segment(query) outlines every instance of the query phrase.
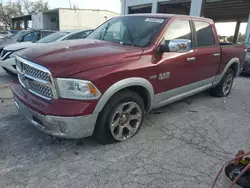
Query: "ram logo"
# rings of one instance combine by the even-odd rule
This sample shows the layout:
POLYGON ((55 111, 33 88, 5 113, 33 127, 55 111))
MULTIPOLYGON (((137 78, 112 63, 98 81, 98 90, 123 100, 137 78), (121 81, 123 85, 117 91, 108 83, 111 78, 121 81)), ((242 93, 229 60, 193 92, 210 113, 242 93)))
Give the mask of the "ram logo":
POLYGON ((159 76, 159 80, 163 80, 171 78, 170 77, 170 72, 165 72, 167 73, 160 73, 159 76))

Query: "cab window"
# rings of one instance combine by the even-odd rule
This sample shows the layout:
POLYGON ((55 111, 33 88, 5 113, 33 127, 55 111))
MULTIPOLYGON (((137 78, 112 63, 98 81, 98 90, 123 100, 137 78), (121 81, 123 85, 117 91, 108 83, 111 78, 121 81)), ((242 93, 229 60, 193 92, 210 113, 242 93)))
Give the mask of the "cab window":
POLYGON ((191 40, 192 38, 190 23, 190 21, 188 20, 174 20, 167 29, 165 33, 164 38, 162 42, 162 44, 164 44, 168 45, 170 40, 179 39, 186 39, 191 40))
POLYGON ((196 32, 197 40, 197 47, 201 47, 214 46, 215 44, 214 37, 211 25, 209 23, 205 22, 198 21, 194 21, 195 28, 196 32))

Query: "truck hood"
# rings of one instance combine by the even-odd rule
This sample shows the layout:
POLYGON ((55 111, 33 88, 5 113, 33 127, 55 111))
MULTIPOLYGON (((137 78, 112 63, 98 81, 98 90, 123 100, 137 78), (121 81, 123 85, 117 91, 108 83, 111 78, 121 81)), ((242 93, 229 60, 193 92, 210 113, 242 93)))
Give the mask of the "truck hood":
POLYGON ((28 42, 23 42, 19 43, 11 44, 5 47, 4 50, 11 51, 15 51, 31 47, 35 45, 36 45, 36 43, 28 42))
POLYGON ((28 60, 41 65, 49 69, 54 77, 68 77, 74 74, 96 68, 107 66, 114 64, 126 62, 127 61, 139 59, 143 51, 142 48, 135 47, 122 45, 105 41, 82 39, 84 40, 77 40, 57 42, 51 44, 43 45, 20 51, 19 54, 22 57, 28 60))

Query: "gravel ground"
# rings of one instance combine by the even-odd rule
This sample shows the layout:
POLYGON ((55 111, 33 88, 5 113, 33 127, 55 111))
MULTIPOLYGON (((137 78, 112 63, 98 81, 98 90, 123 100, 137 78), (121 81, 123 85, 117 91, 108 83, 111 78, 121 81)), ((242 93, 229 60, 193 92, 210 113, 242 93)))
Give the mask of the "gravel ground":
POLYGON ((157 110, 147 115, 144 123, 138 135, 126 142, 104 146, 97 143, 91 138, 79 140, 63 140, 55 139, 41 132, 26 122, 24 118, 19 115, 13 104, 13 100, 7 100, 0 102, 0 187, 28 187, 32 188, 49 187, 81 187, 121 188, 147 187, 154 188, 158 187, 173 188, 209 188, 216 173, 225 161, 231 158, 241 149, 250 150, 250 116, 250 86, 250 77, 241 77, 236 79, 231 95, 227 98, 213 98, 205 92, 157 110))
POLYGON ((9 86, 12 80, 16 79, 16 77, 12 75, 8 75, 2 68, 1 66, 0 69, 0 99, 11 99, 13 97, 10 89, 9 86))
POLYGON ((1 66, 0 68, 0 88, 2 84, 3 85, 8 84, 16 77, 8 75, 2 68, 1 66))

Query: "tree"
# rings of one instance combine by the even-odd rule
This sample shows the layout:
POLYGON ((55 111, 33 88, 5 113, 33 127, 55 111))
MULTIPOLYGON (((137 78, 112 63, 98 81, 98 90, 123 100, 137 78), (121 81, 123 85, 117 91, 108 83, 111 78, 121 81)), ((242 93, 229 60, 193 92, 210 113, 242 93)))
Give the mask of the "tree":
POLYGON ((11 25, 11 18, 23 15, 22 8, 21 4, 20 4, 17 2, 9 2, 5 5, 1 4, 0 16, 0 20, 3 24, 5 27, 9 27, 10 29, 11 25))
MULTIPOLYGON (((245 35, 244 35, 241 33, 239 33, 238 37, 237 42, 240 42, 241 43, 245 41, 245 35)), ((233 43, 234 42, 233 39, 234 41, 234 36, 233 35, 227 38, 228 41, 233 43)))
POLYGON ((28 14, 32 14, 40 12, 47 11, 49 10, 48 4, 49 3, 42 0, 33 1, 27 0, 22 0, 23 8, 25 13, 28 14))
POLYGON ((21 16, 27 14, 33 14, 35 13, 49 10, 48 4, 49 3, 42 0, 33 1, 29 0, 19 0, 15 2, 10 1, 6 4, 4 6, 2 2, 0 5, 0 20, 6 28, 11 28, 11 23, 12 25, 11 18, 21 16))

